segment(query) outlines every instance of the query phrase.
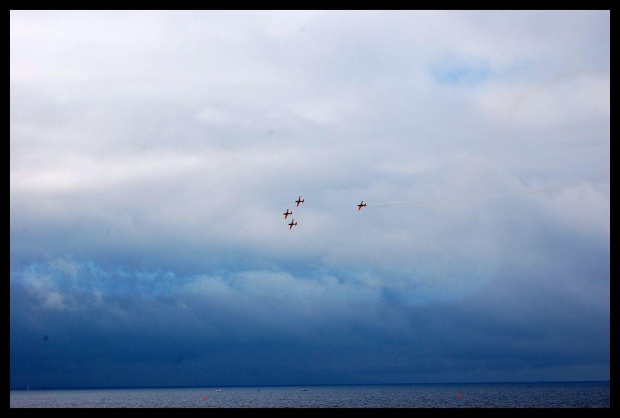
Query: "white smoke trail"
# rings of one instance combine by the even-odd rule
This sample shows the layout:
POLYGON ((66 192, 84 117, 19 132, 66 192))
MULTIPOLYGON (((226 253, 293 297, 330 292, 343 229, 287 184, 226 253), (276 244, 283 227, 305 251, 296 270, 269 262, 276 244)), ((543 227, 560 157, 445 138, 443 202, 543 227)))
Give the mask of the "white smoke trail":
POLYGON ((405 205, 437 205, 450 204, 465 203, 501 199, 506 199, 527 196, 562 190, 578 187, 587 182, 590 182, 609 177, 604 175, 604 177, 587 180, 583 180, 576 183, 575 184, 543 188, 525 192, 500 196, 492 196, 466 199, 435 201, 418 201, 398 202, 375 204, 367 203, 367 206, 382 206, 405 205))

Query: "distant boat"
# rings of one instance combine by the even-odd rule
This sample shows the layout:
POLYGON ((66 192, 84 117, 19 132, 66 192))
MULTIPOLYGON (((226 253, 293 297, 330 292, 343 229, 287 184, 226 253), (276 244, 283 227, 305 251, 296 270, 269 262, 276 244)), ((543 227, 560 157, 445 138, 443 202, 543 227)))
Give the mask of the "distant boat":
POLYGON ((300 389, 303 391, 309 391, 306 389, 300 389))
POLYGON ((222 390, 221 389, 217 389, 216 392, 222 392, 222 390))

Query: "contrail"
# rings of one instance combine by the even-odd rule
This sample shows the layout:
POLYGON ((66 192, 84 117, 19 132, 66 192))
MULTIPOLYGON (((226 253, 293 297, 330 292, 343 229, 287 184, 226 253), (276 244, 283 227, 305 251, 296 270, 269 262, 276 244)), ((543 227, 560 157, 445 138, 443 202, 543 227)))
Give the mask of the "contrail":
POLYGON ((404 205, 436 205, 451 204, 472 202, 501 199, 506 199, 525 196, 533 195, 567 189, 578 187, 586 182, 597 180, 608 177, 607 175, 605 177, 582 181, 571 185, 558 186, 554 187, 550 187, 519 193, 501 196, 492 196, 476 198, 466 199, 435 201, 420 201, 398 202, 375 204, 367 203, 367 206, 381 206, 404 205))

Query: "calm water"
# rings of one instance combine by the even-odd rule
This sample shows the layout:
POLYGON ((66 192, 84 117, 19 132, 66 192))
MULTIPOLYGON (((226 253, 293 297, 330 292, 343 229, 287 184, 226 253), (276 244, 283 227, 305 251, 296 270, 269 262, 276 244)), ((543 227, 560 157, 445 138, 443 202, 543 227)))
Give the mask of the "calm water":
POLYGON ((134 389, 54 390, 10 390, 10 408, 17 408, 318 408, 610 408, 610 382, 572 382, 567 383, 537 383, 402 385, 357 385, 351 386, 263 387, 182 388, 134 389))

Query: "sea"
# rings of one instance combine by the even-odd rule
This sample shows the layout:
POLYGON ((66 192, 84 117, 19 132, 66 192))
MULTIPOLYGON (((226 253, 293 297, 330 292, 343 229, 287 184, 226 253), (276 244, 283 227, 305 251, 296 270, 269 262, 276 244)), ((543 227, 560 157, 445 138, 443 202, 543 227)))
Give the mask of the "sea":
POLYGON ((48 390, 10 390, 10 408, 239 408, 464 408, 610 408, 610 382, 503 383, 425 384, 311 386, 225 387, 159 388, 48 390))

